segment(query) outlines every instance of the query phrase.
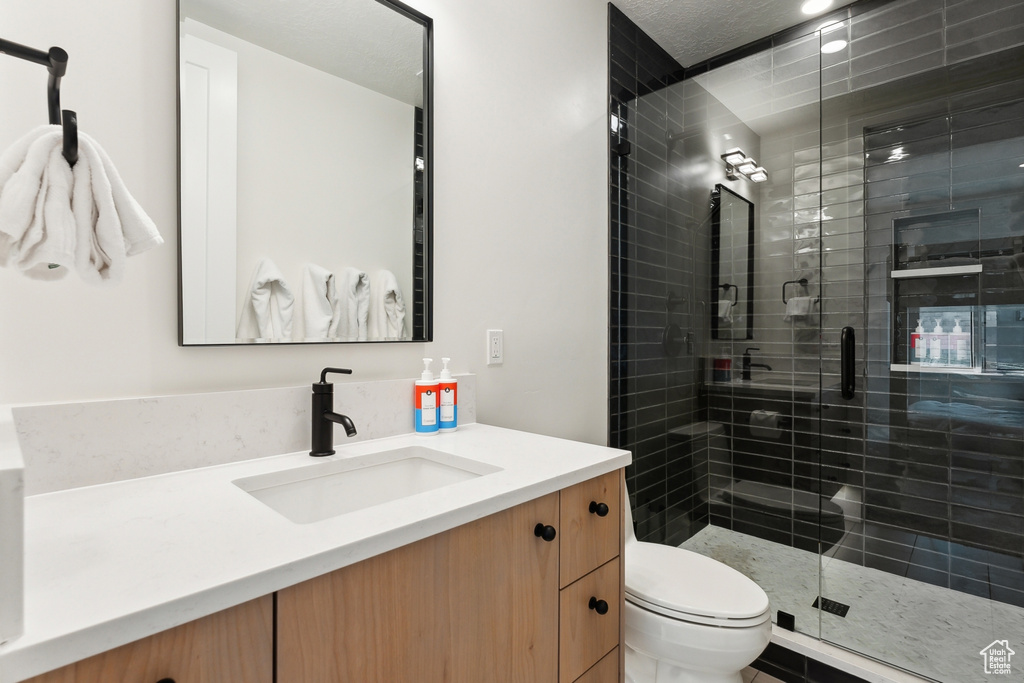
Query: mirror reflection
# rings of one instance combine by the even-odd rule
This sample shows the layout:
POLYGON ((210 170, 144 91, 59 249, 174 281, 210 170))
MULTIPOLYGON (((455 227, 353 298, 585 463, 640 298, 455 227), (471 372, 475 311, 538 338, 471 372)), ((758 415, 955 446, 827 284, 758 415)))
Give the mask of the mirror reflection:
POLYGON ((428 340, 430 336, 430 20, 400 4, 373 0, 285 3, 275 0, 181 0, 179 4, 180 340, 181 345, 428 340))
POLYGON ((712 313, 711 330, 713 339, 753 339, 754 219, 754 204, 718 183, 712 196, 712 313))

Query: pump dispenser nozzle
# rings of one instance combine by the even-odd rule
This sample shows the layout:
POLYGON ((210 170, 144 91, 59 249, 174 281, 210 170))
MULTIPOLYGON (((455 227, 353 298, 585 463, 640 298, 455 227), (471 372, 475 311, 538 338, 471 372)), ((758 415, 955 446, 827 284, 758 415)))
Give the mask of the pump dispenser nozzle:
POLYGON ((453 379, 451 373, 448 367, 448 363, 450 362, 450 358, 442 358, 443 367, 440 372, 439 377, 441 381, 449 380, 453 379))
POLYGON ((433 380, 433 375, 430 368, 430 364, 432 363, 433 359, 429 358, 424 358, 423 361, 424 365, 424 369, 421 375, 421 380, 433 380))

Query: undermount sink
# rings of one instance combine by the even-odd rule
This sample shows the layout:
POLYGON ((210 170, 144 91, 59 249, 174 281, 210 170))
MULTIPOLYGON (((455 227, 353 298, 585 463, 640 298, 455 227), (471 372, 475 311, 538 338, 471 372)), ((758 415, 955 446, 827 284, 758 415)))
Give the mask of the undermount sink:
POLYGON ((312 523, 480 477, 502 470, 495 466, 421 446, 409 446, 401 448, 303 466, 281 471, 237 479, 232 482, 247 493, 293 522, 301 524, 312 523))

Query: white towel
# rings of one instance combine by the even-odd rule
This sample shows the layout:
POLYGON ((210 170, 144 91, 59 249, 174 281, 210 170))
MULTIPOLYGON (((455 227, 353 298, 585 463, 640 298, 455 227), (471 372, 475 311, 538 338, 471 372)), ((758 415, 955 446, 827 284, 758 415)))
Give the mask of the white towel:
POLYGON ((281 273, 275 264, 268 258, 264 258, 259 261, 254 271, 238 326, 236 337, 241 340, 270 341, 291 341, 292 317, 294 298, 281 273))
POLYGON ((791 321, 811 315, 813 311, 816 300, 814 297, 793 297, 788 300, 784 317, 784 321, 791 321))
POLYGON ((368 339, 368 320, 371 292, 371 281, 365 272, 351 267, 344 267, 338 276, 337 295, 334 323, 331 336, 343 341, 364 341, 368 339))
POLYGON ((337 301, 335 279, 331 272, 315 264, 307 264, 303 272, 302 295, 302 304, 304 335, 305 339, 311 341, 327 340, 332 335, 331 330, 335 323, 334 318, 337 301))
POLYGON ((73 170, 62 156, 63 132, 60 126, 49 125, 39 127, 22 137, 0 157, 0 265, 16 267, 29 277, 52 280, 62 278, 73 266, 86 281, 97 283, 119 281, 123 275, 126 257, 164 243, 155 225, 130 194, 105 151, 89 135, 79 132, 79 158, 73 170))
POLYGON ((718 316, 722 322, 729 323, 733 322, 733 303, 727 299, 720 299, 718 303, 718 316))
POLYGON ((375 274, 371 286, 371 301, 369 315, 369 340, 399 340, 408 338, 405 331, 405 306, 403 297, 396 278, 390 271, 382 270, 375 274))

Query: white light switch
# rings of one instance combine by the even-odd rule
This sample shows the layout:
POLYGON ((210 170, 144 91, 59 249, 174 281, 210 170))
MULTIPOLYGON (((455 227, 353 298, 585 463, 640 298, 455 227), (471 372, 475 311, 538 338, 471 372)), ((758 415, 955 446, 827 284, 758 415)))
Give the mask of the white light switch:
POLYGON ((497 365, 503 363, 503 330, 487 330, 487 365, 497 365))

